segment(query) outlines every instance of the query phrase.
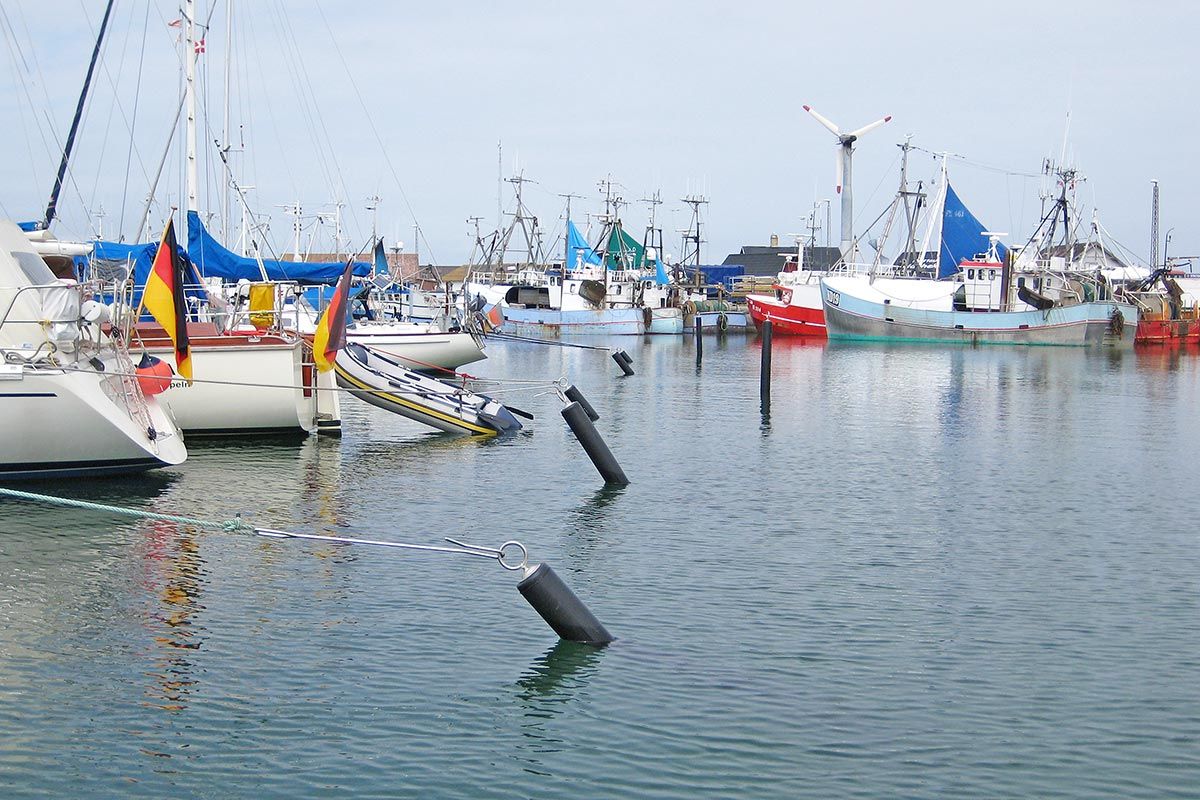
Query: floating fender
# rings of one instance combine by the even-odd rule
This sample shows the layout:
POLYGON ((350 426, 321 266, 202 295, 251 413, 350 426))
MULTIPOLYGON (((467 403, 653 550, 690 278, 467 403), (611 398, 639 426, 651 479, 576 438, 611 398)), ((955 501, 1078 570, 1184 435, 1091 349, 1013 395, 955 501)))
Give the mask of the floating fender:
POLYGON ((574 385, 570 385, 565 391, 564 394, 567 399, 580 405, 590 420, 593 422, 600 420, 600 416, 595 410, 583 394, 574 385))
POLYGON ((624 486, 630 484, 628 479, 579 402, 572 402, 562 410, 561 414, 606 483, 624 486))
POLYGON ((630 376, 634 375, 635 373, 631 365, 631 358, 622 350, 613 353, 612 357, 625 375, 630 376))
POLYGON ((586 606, 561 579, 548 564, 542 563, 532 567, 518 586, 518 590, 527 601, 563 640, 594 645, 606 645, 615 639, 586 606))
POLYGON ((717 319, 717 327, 719 331, 723 332, 728 329, 728 318, 726 314, 720 313, 717 319))

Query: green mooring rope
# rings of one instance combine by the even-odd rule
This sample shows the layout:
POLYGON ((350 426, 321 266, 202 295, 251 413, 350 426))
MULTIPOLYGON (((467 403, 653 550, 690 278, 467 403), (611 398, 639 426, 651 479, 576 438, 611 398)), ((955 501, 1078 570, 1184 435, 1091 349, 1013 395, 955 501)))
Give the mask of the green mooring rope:
POLYGON ((26 492, 0 487, 0 496, 5 496, 20 500, 106 512, 119 515, 181 523, 198 527, 229 532, 255 532, 255 528, 242 521, 240 516, 225 522, 217 522, 187 517, 133 509, 85 501, 26 492))

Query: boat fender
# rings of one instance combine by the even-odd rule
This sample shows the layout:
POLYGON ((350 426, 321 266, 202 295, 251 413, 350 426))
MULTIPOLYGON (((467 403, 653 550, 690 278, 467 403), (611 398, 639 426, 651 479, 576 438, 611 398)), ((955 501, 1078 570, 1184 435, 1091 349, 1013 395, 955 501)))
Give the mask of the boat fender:
POLYGON ((518 591, 561 638, 573 642, 595 645, 606 645, 615 639, 596 617, 551 568, 548 564, 541 563, 527 569, 525 576, 518 585, 518 591))
POLYGON ((651 327, 653 320, 653 312, 651 307, 645 306, 642 308, 643 322, 647 330, 651 327))
POLYGON ((611 354, 613 359, 621 369, 625 376, 631 376, 635 374, 631 364, 631 359, 622 349, 611 354))
POLYGON ((610 450, 581 406, 578 402, 572 402, 560 412, 563 417, 606 483, 623 486, 628 485, 629 481, 610 450))
POLYGON ((719 331, 723 332, 727 330, 728 326, 728 318, 726 314, 722 313, 717 317, 717 327, 719 331))
POLYGON ((144 396, 153 396, 161 393, 170 387, 171 380, 174 374, 171 366, 164 361, 145 352, 136 368, 137 381, 144 396))

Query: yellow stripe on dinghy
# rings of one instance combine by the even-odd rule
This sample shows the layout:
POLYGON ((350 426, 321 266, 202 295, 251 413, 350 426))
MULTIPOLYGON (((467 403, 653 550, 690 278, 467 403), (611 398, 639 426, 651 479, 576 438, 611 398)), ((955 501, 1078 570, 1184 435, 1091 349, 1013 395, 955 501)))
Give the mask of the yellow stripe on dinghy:
POLYGON ((485 434, 496 434, 496 430, 475 425, 427 406, 412 401, 395 394, 377 389, 359 380, 348 372, 340 365, 335 362, 335 370, 337 375, 356 387, 356 391, 361 390, 422 413, 445 421, 472 433, 485 434))

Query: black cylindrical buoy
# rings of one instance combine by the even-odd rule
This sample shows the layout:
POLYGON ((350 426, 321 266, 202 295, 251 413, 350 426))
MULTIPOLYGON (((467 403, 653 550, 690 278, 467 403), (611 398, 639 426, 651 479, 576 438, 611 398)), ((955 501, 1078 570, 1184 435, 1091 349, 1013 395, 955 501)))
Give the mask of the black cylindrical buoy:
POLYGON ((761 327, 762 344, 760 374, 760 398, 762 414, 770 414, 770 401, 772 345, 772 324, 770 320, 764 320, 761 327))
POLYGON ((519 584, 517 588, 527 601, 562 639, 574 642, 596 645, 603 645, 612 642, 614 638, 584 604, 559 577, 548 564, 542 563, 534 566, 519 584))
POLYGON ((694 334, 696 354, 696 366, 700 367, 702 363, 703 353, 703 341, 702 334, 703 322, 699 315, 696 315, 694 321, 694 334))
POLYGON ((612 358, 618 365, 626 376, 631 376, 635 374, 632 366, 632 362, 630 358, 622 349, 612 354, 612 358))
POLYGON ((594 422, 599 420, 600 416, 591 405, 580 391, 574 385, 570 385, 564 392, 565 397, 570 401, 578 403, 583 409, 590 420, 594 422))
POLYGON ((561 411, 562 415, 605 481, 610 484, 629 485, 628 479, 579 402, 572 402, 561 411))

